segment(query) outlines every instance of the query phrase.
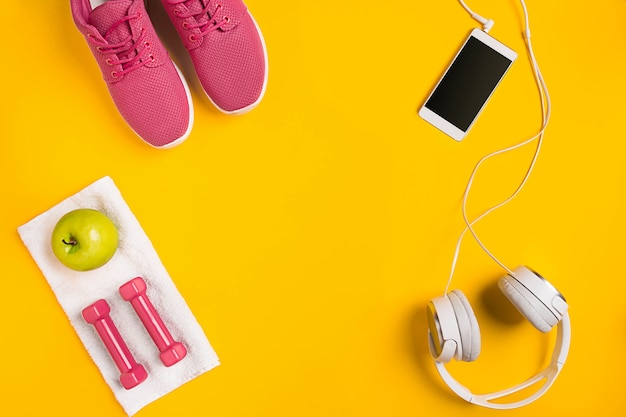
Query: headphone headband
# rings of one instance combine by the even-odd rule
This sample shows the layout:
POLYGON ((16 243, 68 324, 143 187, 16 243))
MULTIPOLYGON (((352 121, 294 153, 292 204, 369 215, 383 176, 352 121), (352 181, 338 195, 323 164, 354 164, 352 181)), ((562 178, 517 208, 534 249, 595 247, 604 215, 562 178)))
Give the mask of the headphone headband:
MULTIPOLYGON (((476 395, 453 378, 446 368, 445 363, 438 361, 435 362, 437 370, 444 381, 452 391, 465 400, 471 403, 485 407, 495 409, 512 409, 526 405, 534 401, 543 395, 550 387, 560 372, 568 355, 571 338, 571 328, 569 315, 566 311, 562 318, 557 325, 557 337, 550 364, 546 368, 527 380, 515 386, 495 393, 476 395), (494 403, 490 400, 498 399, 515 393, 533 385, 542 380, 545 379, 544 384, 536 391, 531 395, 521 400, 511 403, 494 403)), ((429 329, 429 346, 432 352, 433 346, 433 338, 429 329)))

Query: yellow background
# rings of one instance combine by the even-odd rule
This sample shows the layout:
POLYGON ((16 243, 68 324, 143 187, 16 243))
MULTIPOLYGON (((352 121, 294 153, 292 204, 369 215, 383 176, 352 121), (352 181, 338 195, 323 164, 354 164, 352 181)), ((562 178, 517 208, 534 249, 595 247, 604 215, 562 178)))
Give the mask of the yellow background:
MULTIPOLYGON (((428 300, 443 293, 461 224, 460 199, 473 165, 486 153, 519 142, 538 130, 540 123, 539 102, 521 36, 523 15, 517 1, 472 0, 470 7, 497 22, 490 34, 519 52, 519 57, 467 138, 458 144, 419 118, 416 112, 474 23, 456 1, 246 1, 262 29, 269 50, 269 83, 265 98, 253 112, 236 117, 220 114, 192 82, 196 122, 187 142, 171 150, 152 150, 133 134, 115 110, 90 51, 72 21, 68 1, 4 1, 0 15, 2 106, 0 114, 0 263, 4 272, 0 294, 0 416, 125 416, 78 339, 43 276, 18 237, 17 227, 103 176, 110 174, 139 220, 220 357, 223 364, 144 408, 137 416, 416 416, 434 413, 449 416, 489 416, 499 413, 467 404, 453 395, 438 377, 427 351, 425 309, 428 300)), ((505 413, 509 416, 582 415, 624 416, 626 405, 622 381, 626 366, 626 324, 625 281, 621 272, 626 236, 626 142, 624 132, 626 80, 626 2, 620 0, 528 1, 534 46, 554 103, 552 118, 536 169, 521 196, 476 227, 488 247, 510 268, 526 263, 546 277, 568 298, 574 339, 565 369, 547 394, 527 407, 505 413)), ((507 387, 536 373, 550 354, 553 341, 513 315, 494 287, 503 271, 470 240, 465 239, 452 287, 463 289, 473 305, 482 330, 483 353, 477 362, 449 367, 460 380, 478 393, 507 387)), ((487 163, 478 175, 468 208, 474 215, 512 192, 533 155, 531 146, 487 163)), ((152 18, 175 58, 191 76, 188 62, 158 4, 151 5, 152 18)))

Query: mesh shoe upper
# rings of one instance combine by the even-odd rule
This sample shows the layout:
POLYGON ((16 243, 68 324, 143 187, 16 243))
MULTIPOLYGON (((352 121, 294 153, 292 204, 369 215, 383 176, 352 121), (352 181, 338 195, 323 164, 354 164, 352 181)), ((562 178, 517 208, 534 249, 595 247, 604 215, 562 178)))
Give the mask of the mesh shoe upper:
POLYGON ((251 109, 262 99, 267 83, 267 52, 261 32, 242 0, 162 0, 164 7, 189 53, 200 81, 207 95, 220 110, 227 113, 240 113, 251 109))
POLYGON ((156 147, 170 147, 183 141, 189 135, 193 121, 193 109, 188 88, 156 34, 145 9, 143 0, 109 0, 92 10, 88 0, 70 0, 74 20, 79 30, 85 37, 99 66, 112 98, 120 113, 132 129, 147 143, 156 147))

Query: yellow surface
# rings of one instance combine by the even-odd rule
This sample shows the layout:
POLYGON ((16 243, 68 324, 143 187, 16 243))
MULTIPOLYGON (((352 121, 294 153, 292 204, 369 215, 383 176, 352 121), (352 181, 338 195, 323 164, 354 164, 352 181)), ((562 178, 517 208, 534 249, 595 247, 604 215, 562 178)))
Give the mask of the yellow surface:
MULTIPOLYGON (((426 347, 426 302, 443 292, 457 237, 461 230, 460 199, 470 171, 481 155, 525 139, 540 127, 539 105, 522 39, 521 12, 517 2, 472 1, 474 10, 497 21, 491 33, 521 55, 466 140, 457 144, 417 117, 417 109, 470 29, 476 26, 456 1, 247 1, 262 29, 269 49, 270 75, 267 93, 259 107, 244 116, 230 117, 217 112, 194 84, 195 126, 190 138, 176 149, 154 150, 135 137, 114 108, 85 42, 72 23, 68 1, 5 1, 0 16, 2 104, 0 115, 0 173, 3 185, 0 206, 0 261, 4 276, 0 298, 0 416, 125 416, 81 344, 38 268, 19 239, 15 228, 101 177, 110 174, 153 242, 164 263, 218 353, 223 364, 143 409, 137 416, 422 416, 487 416, 499 413, 467 404, 452 394, 436 375, 426 347)), ((551 390, 534 404, 505 414, 509 416, 580 415, 624 416, 626 405, 622 382, 626 366, 626 326, 625 281, 620 271, 624 257, 626 160, 624 121, 626 113, 626 2, 619 0, 529 2, 535 49, 553 99, 553 116, 536 170, 520 197, 476 228, 490 249, 511 268, 523 263, 535 268, 560 289, 570 304, 574 340, 565 369, 551 390)), ((450 366, 456 376, 478 393, 504 388, 534 374, 551 351, 551 339, 511 315, 494 288, 502 270, 469 239, 464 243, 452 288, 462 288, 474 306, 483 334, 483 353, 477 362, 450 366)), ((529 147, 485 164, 469 202, 473 214, 510 194, 525 171, 533 150, 529 147)), ((153 7, 154 18, 164 36, 172 35, 160 9, 153 7)), ((170 40, 176 60, 185 60, 184 53, 170 40)))

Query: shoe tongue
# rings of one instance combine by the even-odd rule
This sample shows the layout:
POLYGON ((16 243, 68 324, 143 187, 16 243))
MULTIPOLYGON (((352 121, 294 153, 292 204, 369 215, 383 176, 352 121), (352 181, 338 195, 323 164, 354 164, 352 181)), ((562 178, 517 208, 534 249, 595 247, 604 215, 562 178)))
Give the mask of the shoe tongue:
POLYGON ((133 0, 109 0, 98 6, 90 13, 90 22, 101 34, 108 42, 115 43, 120 42, 128 37, 132 32, 128 21, 117 25, 117 23, 129 14, 129 8, 133 5, 133 0))

